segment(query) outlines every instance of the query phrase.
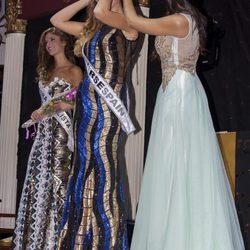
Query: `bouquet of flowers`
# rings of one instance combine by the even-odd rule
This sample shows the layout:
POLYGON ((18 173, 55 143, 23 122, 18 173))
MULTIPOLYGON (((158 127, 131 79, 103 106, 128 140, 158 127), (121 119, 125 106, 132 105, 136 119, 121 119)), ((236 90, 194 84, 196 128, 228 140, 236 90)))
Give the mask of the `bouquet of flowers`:
MULTIPOLYGON (((54 108, 54 105, 59 102, 61 101, 62 102, 73 105, 76 97, 77 89, 78 88, 72 88, 71 90, 64 92, 58 95, 51 99, 46 103, 42 105, 40 109, 41 111, 41 115, 43 115, 45 119, 45 117, 49 117, 59 112, 58 111, 58 110, 54 108)), ((30 119, 21 125, 22 128, 27 128, 36 123, 36 122, 31 119, 30 119)))

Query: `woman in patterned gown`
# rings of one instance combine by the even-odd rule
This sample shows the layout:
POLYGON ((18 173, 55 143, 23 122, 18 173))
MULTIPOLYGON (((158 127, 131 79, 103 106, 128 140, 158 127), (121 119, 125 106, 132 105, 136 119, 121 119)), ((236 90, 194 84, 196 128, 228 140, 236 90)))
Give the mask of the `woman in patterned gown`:
POLYGON ((144 33, 156 36, 155 45, 157 52, 160 56, 162 72, 162 84, 159 88, 153 118, 150 138, 136 219, 131 248, 133 250, 243 250, 244 246, 233 198, 228 181, 213 125, 205 93, 200 81, 196 73, 196 64, 200 51, 204 45, 205 35, 205 18, 186 0, 166 0, 167 10, 166 16, 154 19, 148 19, 137 15, 131 0, 124 0, 124 11, 130 26, 144 33))
MULTIPOLYGON (((86 73, 78 92, 76 108, 74 131, 76 142, 73 167, 74 172, 69 184, 68 194, 62 226, 63 227, 61 243, 61 249, 96 249, 101 250, 114 249, 121 250, 127 248, 126 221, 124 217, 124 201, 120 174, 117 157, 121 125, 117 118, 94 88, 87 73, 86 73)), ((84 54, 94 67, 96 72, 102 76, 118 97, 122 98, 125 92, 125 88, 126 39, 136 39, 137 32, 129 28, 123 15, 121 4, 119 0, 79 0, 54 15, 51 19, 53 25, 79 38, 79 44, 76 45, 76 49, 83 47, 84 54), (87 6, 87 20, 83 22, 68 21, 72 16, 87 6)))
MULTIPOLYGON (((72 105, 65 103, 58 103, 53 107, 59 112, 48 118, 44 118, 39 109, 32 113, 31 119, 38 122, 37 133, 29 157, 27 171, 19 207, 13 239, 13 249, 23 250, 26 249, 32 250, 57 249, 59 231, 69 174, 72 151, 72 147, 69 143, 72 136, 71 127, 65 126, 72 123, 72 105)), ((82 72, 80 68, 74 64, 74 57, 70 40, 68 35, 56 28, 52 27, 44 31, 40 38, 38 53, 38 65, 37 70, 39 81, 39 87, 42 103, 44 103, 53 97, 70 89, 77 86, 82 79, 82 72)))

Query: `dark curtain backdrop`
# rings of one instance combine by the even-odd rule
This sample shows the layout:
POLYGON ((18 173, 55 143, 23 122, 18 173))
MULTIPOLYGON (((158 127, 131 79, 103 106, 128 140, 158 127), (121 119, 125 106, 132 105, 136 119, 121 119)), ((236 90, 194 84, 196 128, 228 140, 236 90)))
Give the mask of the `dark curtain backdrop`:
POLYGON ((236 183, 235 181, 236 189, 236 201, 238 213, 240 221, 242 227, 242 231, 245 243, 246 250, 250 250, 250 229, 249 231, 250 223, 250 198, 249 181, 250 169, 249 165, 250 159, 250 131, 241 131, 237 133, 236 146, 236 183))
POLYGON ((217 67, 212 70, 205 72, 204 76, 211 92, 212 97, 217 119, 216 130, 222 130, 235 131, 250 130, 250 77, 249 73, 250 65, 250 0, 223 0, 217 1, 205 0, 203 9, 207 12, 207 14, 215 19, 220 27, 226 32, 221 42, 220 59, 217 67))

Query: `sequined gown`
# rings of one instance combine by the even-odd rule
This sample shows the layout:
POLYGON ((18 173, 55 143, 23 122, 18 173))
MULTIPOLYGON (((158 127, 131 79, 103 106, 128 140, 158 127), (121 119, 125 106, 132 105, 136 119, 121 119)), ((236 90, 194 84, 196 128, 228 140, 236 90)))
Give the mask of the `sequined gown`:
POLYGON ((180 39, 170 36, 156 36, 155 46, 161 60, 162 72, 162 84, 159 89, 153 118, 149 145, 146 159, 145 168, 141 189, 139 204, 135 222, 135 226, 132 241, 131 250, 245 250, 242 238, 233 198, 229 186, 215 132, 213 126, 205 93, 195 70, 198 56, 199 35, 194 22, 189 15, 183 15, 189 20, 189 34, 184 38, 180 39))
MULTIPOLYGON (((76 121, 74 131, 76 139, 76 152, 74 158, 74 173, 70 181, 64 217, 62 223, 63 230, 62 233, 61 249, 86 249, 105 250, 109 249, 120 250, 127 249, 126 225, 124 215, 124 200, 117 156, 121 126, 116 117, 101 97, 96 92, 90 82, 86 72, 85 77, 79 89, 76 107, 75 117, 76 121)), ((95 35, 84 47, 85 54, 90 62, 112 88, 118 96, 122 99, 125 88, 124 80, 125 52, 126 43, 123 34, 119 31, 108 26, 104 26, 95 35)))
MULTIPOLYGON (((38 123, 37 133, 29 157, 26 176, 24 184, 16 221, 16 225, 13 238, 13 249, 22 250, 52 250, 57 249, 60 222, 61 220, 70 170, 71 152, 68 147, 69 135, 72 136, 63 124, 67 121, 72 124, 71 114, 68 112, 59 112, 60 117, 56 115, 45 119, 38 123)), ((57 94, 70 90, 71 85, 62 79, 55 78, 48 86, 39 81, 39 89, 42 101, 44 103, 57 94)))

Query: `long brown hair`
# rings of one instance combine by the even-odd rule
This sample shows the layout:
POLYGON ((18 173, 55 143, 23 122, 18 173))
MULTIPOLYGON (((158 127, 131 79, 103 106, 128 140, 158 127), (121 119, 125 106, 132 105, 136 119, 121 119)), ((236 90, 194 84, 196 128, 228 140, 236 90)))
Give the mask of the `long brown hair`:
POLYGON ((57 28, 53 27, 46 29, 42 34, 41 33, 38 49, 38 62, 37 71, 38 79, 47 82, 50 80, 53 69, 55 65, 54 64, 54 57, 49 54, 46 48, 45 36, 49 33, 59 36, 62 41, 65 41, 66 44, 64 52, 66 57, 70 62, 75 63, 75 60, 73 50, 73 45, 71 36, 70 36, 57 28))
POLYGON ((81 56, 81 51, 83 44, 91 39, 94 35, 101 27, 103 25, 99 20, 95 18, 94 13, 94 9, 96 5, 96 0, 91 0, 88 6, 87 7, 87 18, 84 24, 83 30, 82 31, 79 36, 79 37, 75 43, 74 52, 76 56, 81 56))
POLYGON ((206 45, 207 31, 206 33, 207 22, 206 18, 203 15, 189 0, 165 0, 167 5, 166 7, 167 11, 167 15, 178 13, 183 13, 190 14, 195 21, 197 29, 198 29, 200 41, 200 52, 204 51, 206 45))

